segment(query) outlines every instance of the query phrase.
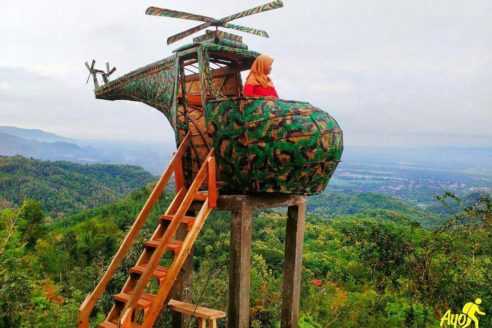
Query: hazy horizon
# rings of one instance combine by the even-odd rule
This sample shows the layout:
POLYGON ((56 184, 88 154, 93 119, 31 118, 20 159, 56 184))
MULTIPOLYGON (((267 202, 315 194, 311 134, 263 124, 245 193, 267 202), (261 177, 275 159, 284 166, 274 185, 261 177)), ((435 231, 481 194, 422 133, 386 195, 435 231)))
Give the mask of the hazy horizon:
MULTIPOLYGON (((8 128, 19 129, 27 131, 35 131, 50 134, 65 139, 69 142, 72 141, 78 143, 89 143, 93 142, 112 143, 142 144, 163 145, 171 147, 175 147, 174 140, 160 140, 156 141, 148 140, 126 140, 106 138, 93 139, 85 138, 74 138, 56 133, 52 131, 49 131, 37 128, 24 128, 17 126, 12 126, 0 125, 0 133, 5 133, 10 134, 7 132, 2 132, 3 128, 8 128)), ((366 148, 370 149, 407 150, 445 149, 457 149, 474 151, 472 150, 479 150, 492 151, 492 146, 475 147, 454 145, 455 146, 428 146, 424 145, 416 146, 398 146, 361 145, 363 146, 357 145, 345 144, 344 147, 349 147, 354 149, 359 148, 363 149, 366 148)), ((15 135, 13 132, 11 135, 15 135)))

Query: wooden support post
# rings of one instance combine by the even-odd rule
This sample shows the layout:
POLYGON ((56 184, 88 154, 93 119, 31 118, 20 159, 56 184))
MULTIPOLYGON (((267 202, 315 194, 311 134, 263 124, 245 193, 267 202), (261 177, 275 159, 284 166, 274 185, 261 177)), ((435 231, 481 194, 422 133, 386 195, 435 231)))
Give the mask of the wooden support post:
POLYGON ((281 318, 281 328, 296 327, 299 316, 300 288, 302 264, 302 256, 306 206, 306 196, 279 194, 269 194, 267 195, 219 195, 216 210, 232 212, 231 227, 230 258, 229 285, 228 312, 228 328, 249 328, 251 250, 252 234, 252 217, 253 211, 288 206, 288 217, 286 231, 284 267, 283 300, 281 318))
POLYGON ((230 260, 229 283, 228 314, 228 328, 249 328, 250 281, 251 255, 252 221, 252 208, 245 202, 243 202, 240 210, 236 210, 232 211, 231 229, 230 252, 231 256, 230 260))
POLYGON ((284 271, 282 297, 281 328, 295 328, 298 327, 300 295, 300 290, 302 266, 303 244, 305 225, 305 221, 306 203, 302 203, 288 207, 285 244, 284 267, 284 271))
MULTIPOLYGON (((172 298, 188 303, 192 303, 192 284, 193 262, 193 249, 191 249, 189 254, 181 269, 180 273, 173 289, 172 298)), ((191 316, 178 312, 173 311, 172 316, 172 328, 189 328, 190 326, 191 316)), ((185 225, 181 224, 176 233, 176 239, 183 241, 187 234, 185 225)), ((185 215, 194 217, 197 212, 190 210, 185 215)))

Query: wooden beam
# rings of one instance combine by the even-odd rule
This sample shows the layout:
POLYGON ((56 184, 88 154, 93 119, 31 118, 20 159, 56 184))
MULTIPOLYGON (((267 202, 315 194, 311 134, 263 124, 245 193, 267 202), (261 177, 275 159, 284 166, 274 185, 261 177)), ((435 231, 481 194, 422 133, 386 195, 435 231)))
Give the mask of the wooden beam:
POLYGON ((250 283, 251 255, 252 221, 252 208, 243 202, 242 210, 232 211, 230 250, 229 292, 228 307, 228 328, 249 328, 250 283))
POLYGON ((215 157, 210 157, 207 162, 208 168, 208 184, 207 182, 208 189, 209 203, 211 208, 215 208, 217 205, 217 201, 216 170, 216 166, 215 157))
MULTIPOLYGON (((211 74, 212 78, 225 75, 234 74, 240 72, 244 70, 249 69, 250 65, 242 64, 235 66, 226 66, 222 68, 213 70, 211 70, 211 74)), ((186 82, 195 81, 199 80, 199 73, 195 73, 197 74, 191 74, 187 76, 186 77, 186 82)))
POLYGON ((284 207, 306 202, 306 197, 299 195, 267 193, 269 194, 253 195, 220 195, 217 199, 217 206, 216 210, 223 211, 234 211, 241 210, 246 204, 252 207, 252 210, 260 210, 269 208, 284 207))
POLYGON ((191 65, 198 62, 197 58, 192 58, 190 59, 182 60, 182 65, 186 66, 187 65, 191 65))
POLYGON ((183 313, 198 318, 209 320, 213 320, 226 317, 226 313, 222 311, 212 309, 195 305, 190 303, 183 302, 172 299, 168 302, 168 306, 171 310, 183 313))
POLYGON ((300 295, 300 290, 302 267, 303 243, 305 226, 305 222, 306 202, 288 207, 285 244, 284 263, 284 271, 282 295, 281 328, 295 328, 298 327, 300 295))
MULTIPOLYGON (((192 248, 182 267, 179 275, 172 292, 172 297, 183 302, 192 303, 192 284, 193 262, 193 248, 192 248)), ((175 312, 172 313, 172 328, 186 328, 190 327, 191 317, 181 312, 175 312)), ((181 224, 176 233, 176 239, 181 240, 185 240, 187 233, 187 225, 181 224)), ((185 216, 195 217, 196 213, 195 211, 188 211, 185 216)))
POLYGON ((210 62, 219 63, 225 65, 230 65, 234 63, 238 63, 236 61, 226 60, 218 58, 212 58, 214 57, 210 58, 210 62))

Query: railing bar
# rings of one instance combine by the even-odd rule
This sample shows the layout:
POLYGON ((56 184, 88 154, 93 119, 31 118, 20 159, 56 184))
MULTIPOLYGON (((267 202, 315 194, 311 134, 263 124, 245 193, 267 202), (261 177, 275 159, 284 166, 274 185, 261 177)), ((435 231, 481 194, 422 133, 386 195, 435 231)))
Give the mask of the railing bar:
POLYGON ((105 273, 92 293, 86 297, 79 309, 79 327, 84 328, 88 327, 89 322, 88 318, 101 294, 102 294, 114 273, 123 259, 147 218, 156 201, 163 192, 168 181, 174 170, 178 158, 182 157, 191 139, 189 131, 188 133, 180 145, 170 164, 161 177, 151 193, 144 206, 140 212, 130 230, 123 241, 119 249, 105 273))
MULTIPOLYGON (((168 276, 173 277, 179 275, 179 268, 187 257, 183 255, 189 252, 190 244, 189 238, 196 239, 197 234, 201 229, 206 218, 212 209, 209 205, 209 198, 203 204, 199 212, 196 216, 196 218, 192 228, 188 233, 186 238, 176 257, 176 262, 173 262, 168 271, 168 276)), ((151 317, 150 319, 146 319, 142 324, 142 328, 150 328, 155 320, 155 315, 151 315, 160 313, 162 309, 164 297, 166 296, 166 292, 169 293, 172 287, 172 279, 167 279, 164 283, 155 296, 151 307, 148 311, 151 317)), ((200 185, 203 184, 205 178, 203 175, 200 185)), ((210 151, 209 156, 213 153, 210 151)))
MULTIPOLYGON (((123 318, 132 318, 129 314, 133 311, 147 284, 151 276, 162 256, 165 250, 165 246, 171 239, 180 222, 180 220, 185 214, 191 204, 195 194, 203 183, 207 172, 207 165, 202 165, 197 175, 191 185, 182 203, 179 207, 173 219, 161 238, 160 244, 154 251, 151 257, 147 263, 146 268, 142 273, 131 295, 121 313, 123 313, 120 322, 122 326, 129 324, 128 321, 123 321, 123 318)), ((206 158, 212 155, 212 151, 210 151, 206 158)))
POLYGON ((217 200, 216 179, 216 167, 215 156, 210 156, 207 161, 208 171, 208 189, 209 203, 211 208, 215 208, 217 205, 217 200))

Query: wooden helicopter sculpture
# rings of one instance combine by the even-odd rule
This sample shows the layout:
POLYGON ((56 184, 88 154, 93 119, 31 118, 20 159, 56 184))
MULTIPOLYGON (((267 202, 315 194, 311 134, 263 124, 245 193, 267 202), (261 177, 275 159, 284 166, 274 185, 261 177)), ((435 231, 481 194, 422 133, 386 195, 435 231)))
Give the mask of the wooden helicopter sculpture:
POLYGON ((110 82, 106 78, 115 70, 99 71, 86 64, 95 81, 95 94, 97 99, 139 101, 157 109, 165 115, 175 132, 178 149, 169 167, 162 176, 124 241, 110 266, 93 293, 86 298, 79 311, 79 327, 88 327, 90 313, 146 219, 155 201, 163 191, 169 177, 175 172, 177 194, 146 247, 136 266, 130 269, 130 276, 121 293, 115 296, 115 304, 100 327, 152 327, 161 310, 167 306, 179 311, 168 297, 180 269, 206 218, 215 205, 217 190, 222 194, 279 193, 313 195, 323 191, 339 162, 343 149, 342 132, 336 121, 327 113, 306 102, 269 98, 242 97, 243 86, 240 72, 249 69, 259 53, 251 50, 242 41, 242 37, 218 30, 219 26, 265 37, 269 36, 265 31, 228 23, 236 19, 282 7, 282 1, 278 0, 221 19, 153 7, 147 9, 146 14, 202 21, 202 24, 168 38, 169 44, 209 27, 216 27, 195 38, 192 42, 173 51, 173 55, 138 69, 110 82), (185 215, 191 203, 197 201, 204 203, 195 218, 185 215), (159 287, 155 294, 148 294, 145 289, 151 276, 159 280, 159 287), (168 268, 160 266, 160 260, 167 250, 174 254, 174 260, 168 268), (176 231, 181 224, 186 224, 188 235, 182 240, 174 240, 176 231), (96 73, 106 74, 103 85, 98 86, 96 73))

